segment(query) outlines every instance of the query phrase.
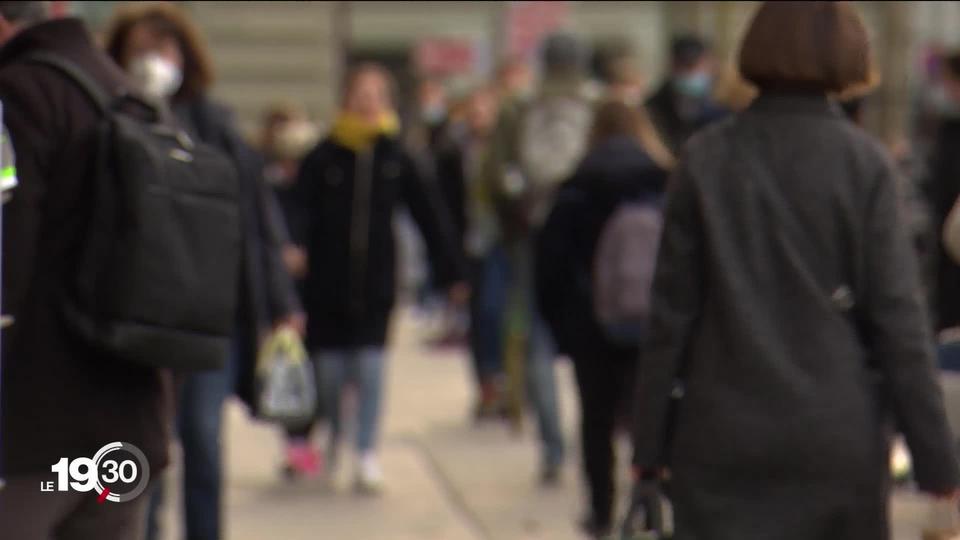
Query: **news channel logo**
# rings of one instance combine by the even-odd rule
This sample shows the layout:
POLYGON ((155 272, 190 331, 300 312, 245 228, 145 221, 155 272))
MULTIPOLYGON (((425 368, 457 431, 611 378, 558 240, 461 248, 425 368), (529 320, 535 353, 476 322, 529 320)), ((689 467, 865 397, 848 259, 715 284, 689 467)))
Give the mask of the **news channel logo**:
POLYGON ((143 493, 148 486, 150 475, 149 464, 143 452, 133 444, 124 442, 112 442, 99 449, 92 458, 82 457, 73 459, 64 457, 51 467, 51 471, 57 475, 56 481, 41 481, 41 492, 66 492, 70 491, 86 493, 93 491, 98 495, 98 502, 103 503, 107 501, 119 503, 128 502, 135 499, 143 493))

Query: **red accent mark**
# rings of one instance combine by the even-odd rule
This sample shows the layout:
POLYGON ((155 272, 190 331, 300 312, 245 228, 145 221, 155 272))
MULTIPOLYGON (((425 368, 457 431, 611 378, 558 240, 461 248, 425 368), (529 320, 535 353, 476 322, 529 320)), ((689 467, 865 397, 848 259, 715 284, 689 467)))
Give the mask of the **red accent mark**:
POLYGON ((98 503, 102 504, 103 503, 104 503, 110 493, 110 489, 105 487, 102 493, 99 495, 98 499, 98 503))

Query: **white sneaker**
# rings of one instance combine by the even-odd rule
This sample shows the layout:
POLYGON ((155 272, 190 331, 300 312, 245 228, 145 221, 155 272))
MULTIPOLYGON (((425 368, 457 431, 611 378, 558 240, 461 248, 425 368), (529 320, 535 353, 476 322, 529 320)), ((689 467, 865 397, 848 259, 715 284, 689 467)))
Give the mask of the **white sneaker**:
POLYGON ((383 488, 383 473, 377 455, 372 451, 361 454, 358 458, 357 469, 356 488, 359 493, 371 495, 376 495, 381 493, 383 488))

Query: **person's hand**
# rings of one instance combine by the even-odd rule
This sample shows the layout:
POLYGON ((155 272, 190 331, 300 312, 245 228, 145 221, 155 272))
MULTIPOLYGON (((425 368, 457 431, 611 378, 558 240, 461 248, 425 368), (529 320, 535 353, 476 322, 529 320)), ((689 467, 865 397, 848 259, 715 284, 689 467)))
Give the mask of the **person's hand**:
POLYGON ((291 314, 284 318, 275 322, 275 329, 279 329, 284 327, 292 329, 302 337, 305 335, 307 318, 305 314, 300 312, 291 314))
POLYGON ((448 294, 448 299, 455 305, 460 306, 464 305, 469 301, 471 293, 469 285, 464 282, 459 282, 450 287, 448 294))
POLYGON ((281 255, 285 266, 292 277, 296 279, 301 279, 306 276, 308 269, 308 259, 306 251, 302 248, 292 244, 283 246, 281 255))

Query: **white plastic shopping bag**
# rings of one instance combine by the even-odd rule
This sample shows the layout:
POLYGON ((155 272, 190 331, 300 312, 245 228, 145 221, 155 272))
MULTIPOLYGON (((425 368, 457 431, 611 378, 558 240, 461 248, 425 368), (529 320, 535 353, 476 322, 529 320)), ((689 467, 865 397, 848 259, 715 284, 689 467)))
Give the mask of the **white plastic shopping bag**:
POLYGON ((257 416, 262 419, 295 428, 305 425, 312 421, 317 409, 317 391, 314 370, 298 334, 290 328, 280 328, 272 333, 264 342, 259 352, 257 363, 257 416))

